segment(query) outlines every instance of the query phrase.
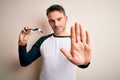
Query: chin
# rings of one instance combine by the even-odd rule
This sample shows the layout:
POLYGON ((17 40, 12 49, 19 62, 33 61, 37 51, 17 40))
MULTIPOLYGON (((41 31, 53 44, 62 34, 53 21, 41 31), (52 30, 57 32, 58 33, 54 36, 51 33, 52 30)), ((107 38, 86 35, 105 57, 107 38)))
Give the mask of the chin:
POLYGON ((54 32, 55 34, 59 35, 63 32, 54 32))
POLYGON ((64 31, 59 30, 55 30, 57 31, 54 31, 54 33, 59 34, 63 32, 64 31))

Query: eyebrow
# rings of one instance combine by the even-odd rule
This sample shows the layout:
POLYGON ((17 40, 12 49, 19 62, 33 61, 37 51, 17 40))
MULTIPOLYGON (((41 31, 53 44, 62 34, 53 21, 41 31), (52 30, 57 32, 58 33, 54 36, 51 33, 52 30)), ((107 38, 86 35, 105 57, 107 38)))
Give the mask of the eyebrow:
MULTIPOLYGON (((62 17, 58 17, 57 20, 60 19, 64 18, 62 17)), ((55 20, 53 19, 48 19, 51 20, 55 20)))

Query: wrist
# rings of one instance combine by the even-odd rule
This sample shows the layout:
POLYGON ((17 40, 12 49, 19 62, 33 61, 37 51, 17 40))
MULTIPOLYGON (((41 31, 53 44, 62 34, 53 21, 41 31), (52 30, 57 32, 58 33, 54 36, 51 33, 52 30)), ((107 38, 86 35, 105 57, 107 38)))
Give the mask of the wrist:
POLYGON ((25 46, 27 43, 27 41, 22 41, 18 40, 18 45, 23 46, 25 46))
POLYGON ((86 68, 90 65, 90 61, 89 63, 82 65, 76 65, 81 68, 86 68))

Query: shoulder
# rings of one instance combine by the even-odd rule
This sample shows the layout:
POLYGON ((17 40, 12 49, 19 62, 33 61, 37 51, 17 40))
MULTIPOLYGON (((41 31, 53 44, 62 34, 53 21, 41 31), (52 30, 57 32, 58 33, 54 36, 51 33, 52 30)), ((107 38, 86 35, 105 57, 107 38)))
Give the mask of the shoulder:
POLYGON ((40 45, 47 39, 53 35, 54 34, 49 34, 44 36, 43 36, 38 39, 37 43, 41 44, 40 45))
POLYGON ((49 34, 44 36, 43 36, 38 40, 43 41, 52 36, 54 34, 49 34))

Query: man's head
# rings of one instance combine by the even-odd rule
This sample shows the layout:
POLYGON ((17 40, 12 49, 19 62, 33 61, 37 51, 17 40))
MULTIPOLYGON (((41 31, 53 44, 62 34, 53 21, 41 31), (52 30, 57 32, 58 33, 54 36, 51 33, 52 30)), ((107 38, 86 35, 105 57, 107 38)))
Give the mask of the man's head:
POLYGON ((66 29, 67 17, 65 13, 65 12, 64 8, 60 5, 53 5, 51 6, 47 9, 47 10, 46 14, 48 18, 48 21, 54 32, 54 34, 58 35, 62 35, 60 34, 64 35, 66 33, 66 29))
POLYGON ((66 15, 64 8, 60 5, 54 5, 50 6, 47 10, 46 15, 48 16, 49 13, 54 11, 58 11, 64 13, 62 14, 66 15))

